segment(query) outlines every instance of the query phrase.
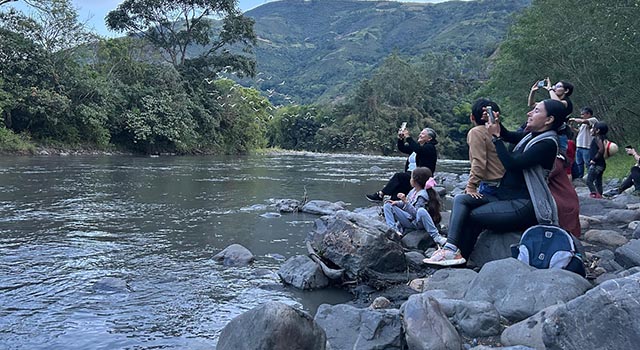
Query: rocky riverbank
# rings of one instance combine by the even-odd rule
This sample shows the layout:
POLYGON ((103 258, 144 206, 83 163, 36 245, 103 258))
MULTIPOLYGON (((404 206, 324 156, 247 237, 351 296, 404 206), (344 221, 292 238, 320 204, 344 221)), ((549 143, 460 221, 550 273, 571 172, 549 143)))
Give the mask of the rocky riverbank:
MULTIPOLYGON (((640 257, 640 198, 627 192, 609 200, 589 198, 587 188, 578 181, 575 186, 580 199, 581 241, 585 249, 586 279, 572 272, 556 269, 538 270, 510 257, 510 245, 519 241, 521 232, 499 233, 484 231, 466 267, 436 269, 423 264, 422 259, 433 251, 435 244, 423 230, 406 234, 401 241, 393 240, 380 215, 379 206, 346 210, 346 204, 315 201, 303 203, 293 200, 274 201, 273 207, 281 213, 299 210, 320 215, 307 238, 309 254, 289 258, 278 271, 283 283, 304 290, 331 287, 347 288, 355 295, 352 303, 337 305, 322 305, 314 316, 280 303, 268 303, 242 314, 227 325, 220 335, 218 349, 485 349, 493 348, 520 349, 634 349, 640 340, 640 257)), ((234 244, 215 256, 227 266, 247 265, 253 260, 252 253, 240 246, 234 244)), ((462 191, 467 176, 439 173, 439 182, 445 186, 440 192, 454 195, 462 191)), ((443 224, 449 215, 443 212, 443 224)))

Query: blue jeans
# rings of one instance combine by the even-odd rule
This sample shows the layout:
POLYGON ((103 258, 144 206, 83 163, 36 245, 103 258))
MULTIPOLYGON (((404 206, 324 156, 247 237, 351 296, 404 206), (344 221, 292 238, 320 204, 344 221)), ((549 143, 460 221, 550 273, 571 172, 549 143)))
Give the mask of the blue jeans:
POLYGON ((413 223, 413 219, 408 212, 404 211, 400 207, 392 205, 389 201, 383 205, 383 211, 386 223, 390 228, 402 230, 404 228, 416 229, 417 227, 413 223))
POLYGON ((585 173, 585 168, 588 169, 590 161, 590 150, 587 148, 577 148, 576 151, 575 163, 577 167, 576 178, 582 178, 585 173))

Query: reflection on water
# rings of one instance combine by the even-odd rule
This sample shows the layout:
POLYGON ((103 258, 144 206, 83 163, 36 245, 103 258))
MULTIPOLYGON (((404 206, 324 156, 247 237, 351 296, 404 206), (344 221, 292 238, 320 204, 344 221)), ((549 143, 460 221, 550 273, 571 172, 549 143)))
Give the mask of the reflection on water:
MULTIPOLYGON (((284 258, 305 253, 304 240, 316 217, 300 213, 269 217, 271 198, 303 198, 350 202, 350 209, 371 205, 362 196, 380 188, 392 174, 403 166, 405 159, 353 155, 289 154, 285 155, 233 157, 168 157, 164 158, 108 157, 3 157, 0 177, 0 348, 23 349, 106 349, 125 348, 148 349, 211 349, 216 343, 219 332, 230 319, 264 302, 278 300, 313 312, 322 303, 337 303, 350 299, 342 290, 302 292, 281 285, 276 273, 284 258), (213 262, 211 257, 231 243, 241 243, 256 255, 257 261, 252 267, 227 269, 213 262)), ((438 170, 462 172, 467 164, 454 162, 442 166, 438 170)))

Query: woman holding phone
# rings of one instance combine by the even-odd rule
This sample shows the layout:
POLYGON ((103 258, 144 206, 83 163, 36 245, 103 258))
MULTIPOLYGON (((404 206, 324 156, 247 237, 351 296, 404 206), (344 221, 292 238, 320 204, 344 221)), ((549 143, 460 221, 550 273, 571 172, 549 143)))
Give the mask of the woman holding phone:
POLYGON ((376 202, 381 202, 386 194, 396 201, 398 193, 408 193, 412 188, 410 183, 411 175, 411 171, 418 167, 427 167, 435 174, 437 158, 437 153, 436 146, 438 142, 436 132, 430 128, 424 128, 420 133, 417 140, 413 140, 405 124, 398 131, 397 147, 401 152, 409 155, 405 163, 404 172, 395 173, 381 190, 371 194, 367 194, 366 197, 369 201, 376 202))
POLYGON ((503 128, 500 123, 487 123, 487 129, 492 136, 498 157, 506 170, 494 195, 486 195, 479 198, 464 194, 457 195, 454 200, 449 226, 449 230, 446 244, 429 258, 425 259, 424 263, 445 266, 464 264, 469 256, 481 231, 486 228, 503 232, 524 229, 539 223, 553 222, 558 213, 554 211, 555 204, 543 176, 544 172, 549 172, 553 168, 558 150, 557 131, 565 121, 567 114, 565 106, 557 100, 548 99, 538 103, 528 114, 526 126, 523 132, 511 132, 503 128), (511 153, 502 141, 516 144, 511 153))

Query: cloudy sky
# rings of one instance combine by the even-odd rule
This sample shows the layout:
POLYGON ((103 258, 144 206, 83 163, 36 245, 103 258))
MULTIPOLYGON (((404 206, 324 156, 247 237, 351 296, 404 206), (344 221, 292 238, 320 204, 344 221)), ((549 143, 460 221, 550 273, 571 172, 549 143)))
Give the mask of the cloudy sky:
MULTIPOLYGON (((116 8, 116 6, 124 0, 103 0, 99 1, 91 0, 72 0, 72 2, 79 11, 80 19, 83 21, 87 20, 89 25, 93 27, 95 31, 101 35, 110 37, 117 36, 117 33, 108 31, 104 22, 104 18, 108 12, 116 8)), ((274 0, 239 0, 239 7, 244 11, 245 11, 274 0)), ((406 2, 419 2, 424 3, 429 2, 433 3, 447 1, 445 0, 407 0, 406 2)), ((12 6, 25 10, 25 6, 18 0, 17 2, 9 3, 12 6)))

